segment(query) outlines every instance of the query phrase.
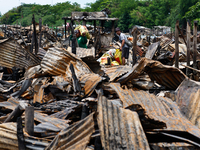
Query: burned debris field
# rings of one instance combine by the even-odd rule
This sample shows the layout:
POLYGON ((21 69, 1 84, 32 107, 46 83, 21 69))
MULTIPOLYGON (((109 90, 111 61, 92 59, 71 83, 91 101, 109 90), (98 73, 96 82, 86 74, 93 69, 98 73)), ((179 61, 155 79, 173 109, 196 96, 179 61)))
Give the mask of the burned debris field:
POLYGON ((188 21, 186 33, 181 30, 177 20, 174 32, 170 27, 162 26, 156 26, 152 29, 141 26, 134 26, 129 32, 125 34, 128 47, 128 58, 124 63, 122 45, 117 34, 121 30, 115 26, 118 18, 109 18, 110 10, 104 9, 100 12, 72 12, 70 17, 62 17, 64 26, 53 28, 42 24, 42 19, 36 20, 33 14, 32 19, 32 25, 24 27, 19 25, 1 25, 0 30, 0 150, 23 150, 27 149, 34 150, 189 150, 200 150, 200 39, 196 21, 191 25, 188 21), (105 22, 110 22, 110 29, 104 27, 105 22), (80 42, 85 39, 85 43, 80 42))

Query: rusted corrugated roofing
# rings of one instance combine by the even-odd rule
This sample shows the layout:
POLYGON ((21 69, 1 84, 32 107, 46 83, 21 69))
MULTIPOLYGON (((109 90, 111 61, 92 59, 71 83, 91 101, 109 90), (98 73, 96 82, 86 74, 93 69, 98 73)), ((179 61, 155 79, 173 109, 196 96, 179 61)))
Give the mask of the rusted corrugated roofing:
POLYGON ((142 72, 146 72, 148 74, 152 81, 155 81, 160 84, 163 85, 168 88, 171 89, 175 90, 181 83, 185 78, 187 78, 185 74, 180 70, 174 67, 164 65, 158 61, 150 60, 146 58, 142 58, 139 62, 138 64, 134 65, 134 66, 129 73, 128 73, 119 79, 117 81, 123 84, 129 81, 131 81, 139 76, 142 72))
POLYGON ((157 124, 157 128, 164 128, 165 123, 166 125, 166 129, 164 130, 184 131, 188 132, 191 134, 195 135, 196 137, 200 137, 200 130, 184 117, 179 110, 179 109, 175 102, 167 98, 161 97, 157 97, 144 91, 134 91, 131 89, 122 89, 119 84, 115 83, 111 83, 110 86, 112 88, 116 91, 120 98, 123 103, 123 107, 126 108, 140 112, 139 114, 143 114, 145 115, 141 117, 147 117, 142 119, 145 121, 143 122, 146 126, 145 129, 152 128, 153 126, 154 130, 156 128, 156 124, 152 125, 154 126, 149 125, 152 123, 153 120, 158 122, 159 123, 163 122, 163 124, 157 124), (145 124, 146 120, 150 124, 145 124), (149 121, 147 120, 150 119, 149 121))
POLYGON ((185 79, 181 84, 176 91, 176 102, 179 107, 182 114, 187 118, 195 125, 199 128, 200 128, 200 82, 192 81, 194 80, 185 79))
POLYGON ((106 68, 105 67, 101 69, 108 75, 108 76, 110 79, 110 81, 113 81, 117 78, 125 74, 131 70, 133 68, 129 66, 125 66, 119 65, 121 66, 117 66, 106 68))
POLYGON ((45 55, 41 63, 41 67, 44 72, 53 75, 66 75, 67 77, 71 77, 71 72, 69 68, 71 62, 71 64, 73 64, 75 71, 76 75, 78 78, 78 79, 85 74, 89 74, 92 73, 91 69, 82 61, 76 57, 76 56, 69 52, 64 49, 58 48, 50 48, 45 55))
POLYGON ((11 68, 15 66, 15 67, 24 68, 29 68, 27 67, 32 66, 40 64, 40 61, 34 54, 27 51, 20 46, 15 40, 11 39, 6 39, 1 41, 0 42, 0 66, 5 66, 3 67, 11 68))
POLYGON ((78 150, 85 150, 86 147, 90 140, 90 138, 92 134, 94 131, 94 112, 87 117, 78 122, 77 122, 73 124, 67 128, 61 131, 54 139, 51 143, 46 149, 47 150, 73 150, 71 149, 78 150))
POLYGON ((103 81, 102 80, 101 76, 100 76, 97 74, 87 74, 83 75, 80 79, 80 82, 84 84, 85 84, 84 87, 85 95, 86 95, 90 96, 95 89, 99 82, 103 81))
POLYGON ((103 96, 99 96, 98 105, 98 124, 100 132, 102 145, 105 150, 119 150, 123 149, 132 150, 140 150, 138 149, 145 150, 150 150, 150 148, 146 137, 142 127, 137 113, 132 111, 121 108, 118 107, 104 97, 103 96))
POLYGON ((153 58, 155 54, 157 49, 159 48, 160 42, 155 42, 157 43, 154 43, 149 46, 147 51, 145 55, 146 58, 151 59, 153 58))
MULTIPOLYGON (((13 122, 9 122, 11 123, 6 123, 0 124, 0 149, 17 150, 18 148, 17 128, 17 124, 13 122)), ((43 149, 49 144, 50 140, 38 138, 36 137, 32 137, 27 134, 24 135, 24 136, 26 148, 30 149, 31 150, 41 150, 43 149)))
POLYGON ((52 117, 49 116, 43 113, 40 113, 36 111, 34 113, 34 120, 35 120, 42 123, 44 122, 48 122, 52 124, 61 130, 62 129, 63 129, 69 126, 68 123, 70 122, 69 120, 65 120, 52 117))
MULTIPOLYGON (((79 58, 89 57, 90 56, 95 57, 95 51, 94 47, 90 48, 86 48, 88 49, 84 48, 78 47, 76 49, 76 56, 79 58)), ((67 49, 68 51, 72 53, 72 48, 71 47, 67 49)))
POLYGON ((19 101, 18 101, 12 97, 11 98, 4 102, 0 102, 0 107, 4 107, 8 109, 13 110, 16 108, 19 103, 19 101))

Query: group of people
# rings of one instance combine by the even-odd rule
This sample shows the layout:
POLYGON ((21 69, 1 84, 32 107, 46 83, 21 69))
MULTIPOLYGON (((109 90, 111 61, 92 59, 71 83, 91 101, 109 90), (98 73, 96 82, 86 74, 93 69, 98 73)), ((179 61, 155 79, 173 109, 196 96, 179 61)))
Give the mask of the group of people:
MULTIPOLYGON (((122 64, 125 65, 125 59, 128 59, 129 55, 129 47, 126 43, 127 38, 126 35, 121 32, 120 28, 117 27, 115 30, 116 34, 119 38, 119 40, 121 43, 120 49, 122 52, 122 64)), ((74 33, 76 34, 77 40, 79 47, 86 48, 87 48, 87 38, 85 34, 86 33, 82 33, 82 36, 80 30, 75 30, 74 33)))

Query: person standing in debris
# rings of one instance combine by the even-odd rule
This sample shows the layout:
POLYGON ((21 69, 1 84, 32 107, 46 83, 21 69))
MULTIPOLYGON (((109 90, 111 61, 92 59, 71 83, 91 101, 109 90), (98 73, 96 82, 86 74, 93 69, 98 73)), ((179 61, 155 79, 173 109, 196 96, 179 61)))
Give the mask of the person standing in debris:
MULTIPOLYGON (((82 37, 80 31, 81 30, 75 30, 74 33, 76 34, 77 40, 79 47, 83 48, 87 48, 87 38, 85 33, 82 33, 82 37)), ((72 39, 72 36, 69 38, 72 39)))
POLYGON ((121 46, 120 49, 122 52, 122 64, 125 65, 125 59, 128 59, 129 55, 129 47, 126 43, 127 38, 126 38, 125 34, 121 33, 120 27, 119 29, 118 26, 115 30, 117 35, 119 36, 119 41, 121 42, 121 46))

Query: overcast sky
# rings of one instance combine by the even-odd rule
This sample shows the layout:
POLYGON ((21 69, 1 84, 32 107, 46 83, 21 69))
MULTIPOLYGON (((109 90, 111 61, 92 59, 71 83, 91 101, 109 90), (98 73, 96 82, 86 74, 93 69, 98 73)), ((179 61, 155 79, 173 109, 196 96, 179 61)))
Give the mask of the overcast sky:
MULTIPOLYGON (((60 3, 68 1, 66 0, 0 0, 0 11, 2 15, 11 9, 18 6, 22 3, 31 4, 29 3, 33 4, 34 3, 43 5, 48 4, 52 5, 53 3, 53 5, 57 3, 60 3)), ((76 2, 80 4, 82 8, 86 6, 85 5, 86 3, 95 2, 95 0, 67 0, 73 3, 76 2)))

